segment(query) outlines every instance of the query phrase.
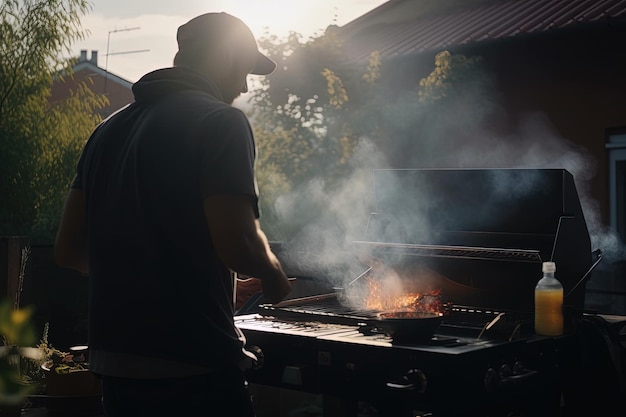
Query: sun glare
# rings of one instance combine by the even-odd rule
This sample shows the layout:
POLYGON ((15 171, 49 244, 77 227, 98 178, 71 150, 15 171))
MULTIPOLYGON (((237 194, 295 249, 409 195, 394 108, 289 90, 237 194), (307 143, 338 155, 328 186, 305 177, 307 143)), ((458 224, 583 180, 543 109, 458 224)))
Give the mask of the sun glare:
POLYGON ((245 0, 231 1, 227 2, 229 10, 225 10, 241 18, 251 29, 257 37, 269 34, 283 36, 292 31, 308 35, 324 30, 328 25, 333 24, 333 17, 336 11, 329 1, 327 6, 324 1, 314 2, 295 2, 291 0, 270 0, 261 2, 245 0))

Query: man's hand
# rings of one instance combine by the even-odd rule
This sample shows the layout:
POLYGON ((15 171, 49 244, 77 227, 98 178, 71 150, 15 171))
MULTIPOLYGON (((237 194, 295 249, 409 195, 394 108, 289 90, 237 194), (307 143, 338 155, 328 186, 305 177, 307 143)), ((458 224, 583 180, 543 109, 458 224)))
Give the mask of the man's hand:
POLYGON ((238 311, 252 296, 262 291, 262 283, 260 279, 256 278, 248 278, 244 279, 237 279, 236 286, 236 300, 235 307, 238 311))
MULTIPOLYGON (((235 308, 238 310, 253 296, 258 293, 263 292, 263 284, 261 280, 257 278, 248 277, 246 278, 237 279, 236 298, 235 308)), ((289 289, 290 291, 292 286, 296 279, 297 278, 289 277, 288 281, 290 285, 289 289)), ((270 301, 266 296, 264 300, 270 303, 270 301)))

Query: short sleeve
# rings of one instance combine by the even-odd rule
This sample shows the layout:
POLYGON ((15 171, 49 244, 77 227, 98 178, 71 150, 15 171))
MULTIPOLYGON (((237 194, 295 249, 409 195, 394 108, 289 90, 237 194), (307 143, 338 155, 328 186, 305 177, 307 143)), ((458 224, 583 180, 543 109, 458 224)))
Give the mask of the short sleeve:
POLYGON ((239 109, 229 107, 222 110, 208 118, 204 124, 200 133, 202 142, 201 175, 201 192, 203 198, 212 195, 228 194, 249 195, 253 200, 256 215, 258 216, 258 192, 254 169, 256 154, 256 147, 251 127, 247 118, 239 109))

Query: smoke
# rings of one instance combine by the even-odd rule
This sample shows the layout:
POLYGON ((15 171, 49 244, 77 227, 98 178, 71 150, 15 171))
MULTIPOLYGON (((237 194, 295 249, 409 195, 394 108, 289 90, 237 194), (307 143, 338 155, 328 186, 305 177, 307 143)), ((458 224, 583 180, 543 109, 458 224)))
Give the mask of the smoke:
MULTIPOLYGON (((573 175, 592 245, 592 249, 601 249, 606 262, 614 262, 626 259, 626 248, 618 235, 602 222, 599 202, 592 197, 591 182, 597 174, 597 161, 582 147, 558 135, 544 113, 528 113, 519 119, 517 130, 507 135, 495 135, 488 131, 471 128, 465 132, 471 132, 472 139, 450 144, 453 151, 440 159, 438 167, 479 168, 546 168, 565 169, 573 175)), ((535 187, 533 183, 525 184, 516 182, 513 184, 503 183, 503 191, 520 190, 526 186, 535 187)))
POLYGON ((330 193, 323 178, 313 178, 297 190, 282 196, 276 201, 275 208, 279 218, 286 222, 300 221, 304 223, 295 236, 290 237, 286 251, 281 258, 288 263, 291 269, 320 274, 319 278, 325 278, 334 286, 342 286, 347 280, 363 272, 366 266, 354 258, 355 249, 354 242, 362 239, 370 212, 374 209, 372 195, 372 167, 381 166, 380 154, 369 140, 364 138, 356 150, 352 159, 350 173, 330 193))
MULTIPOLYGON (((342 286, 363 272, 369 266, 354 257, 355 251, 360 254, 355 242, 362 239, 372 212, 376 210, 373 186, 373 169, 378 168, 546 168, 565 169, 573 175, 587 226, 591 237, 592 249, 601 249, 604 257, 609 262, 626 259, 626 249, 618 236, 602 223, 598 202, 592 198, 590 181, 597 175, 597 162, 581 147, 558 134, 545 114, 538 112, 524 114, 513 120, 507 120, 507 129, 490 129, 490 121, 507 118, 498 98, 490 94, 494 89, 490 82, 475 83, 473 90, 466 90, 453 101, 446 101, 444 105, 427 108, 417 100, 417 95, 405 95, 393 102, 389 102, 376 116, 381 124, 391 127, 387 141, 363 135, 350 162, 352 170, 342 181, 340 186, 329 189, 323 177, 313 178, 305 185, 275 201, 279 219, 288 223, 295 218, 306 222, 296 235, 289 238, 286 259, 298 269, 315 271, 334 285, 342 286)), ((512 184, 507 181, 493 186, 503 194, 531 192, 537 184, 516 181, 512 184)), ((493 208, 486 202, 485 209, 493 208)), ((426 232, 427 226, 418 226, 426 232)))

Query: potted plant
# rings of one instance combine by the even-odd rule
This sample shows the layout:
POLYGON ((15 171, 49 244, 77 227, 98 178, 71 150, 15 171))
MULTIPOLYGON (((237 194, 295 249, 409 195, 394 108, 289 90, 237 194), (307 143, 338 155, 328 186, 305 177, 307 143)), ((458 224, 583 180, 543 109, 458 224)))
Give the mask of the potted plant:
POLYGON ((36 381, 39 390, 36 395, 29 395, 29 405, 33 407, 45 407, 50 415, 69 416, 98 415, 102 413, 101 389, 100 379, 90 371, 87 359, 87 346, 77 346, 69 348, 68 352, 62 351, 52 346, 48 340, 49 323, 45 323, 42 340, 36 347, 38 359, 29 361, 30 366, 24 377, 31 381, 36 381))
POLYGON ((87 360, 86 354, 87 350, 87 346, 78 346, 70 348, 70 352, 63 352, 48 345, 45 341, 38 346, 44 353, 44 360, 41 367, 44 372, 44 391, 46 395, 53 396, 82 397, 99 396, 101 393, 101 387, 100 380, 90 371, 87 360))
POLYGON ((36 339, 34 326, 31 320, 33 308, 15 309, 9 300, 3 300, 0 304, 0 334, 3 343, 0 347, 0 417, 19 416, 29 394, 37 390, 38 384, 29 382, 24 379, 23 367, 26 360, 36 360, 40 358, 39 350, 32 347, 36 339))
MULTIPOLYGON (((10 352, 11 374, 3 375, 16 386, 22 389, 11 389, 17 394, 9 396, 5 395, 4 407, 0 405, 0 417, 20 417, 22 408, 45 408, 50 415, 69 416, 98 415, 102 413, 101 392, 100 380, 90 371, 87 360, 87 346, 81 346, 71 347, 67 353, 52 346, 48 340, 49 323, 45 323, 42 340, 36 346, 25 348, 12 345, 0 348, 10 352)), ((0 384, 0 393, 4 393, 4 388, 0 384)))

